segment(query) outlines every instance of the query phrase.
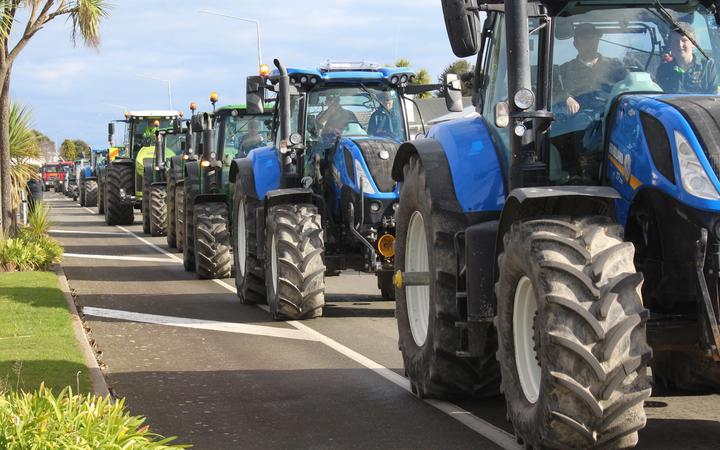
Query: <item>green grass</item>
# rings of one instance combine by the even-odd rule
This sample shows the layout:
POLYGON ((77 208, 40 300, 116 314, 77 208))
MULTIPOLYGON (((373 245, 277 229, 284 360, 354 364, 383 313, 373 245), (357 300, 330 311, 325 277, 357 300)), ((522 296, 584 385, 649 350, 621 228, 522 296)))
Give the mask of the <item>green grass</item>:
POLYGON ((14 272, 0 274, 0 389, 34 391, 44 382, 45 386, 58 392, 66 386, 71 386, 75 392, 90 392, 90 386, 86 367, 72 328, 69 312, 55 274, 50 272, 14 272))

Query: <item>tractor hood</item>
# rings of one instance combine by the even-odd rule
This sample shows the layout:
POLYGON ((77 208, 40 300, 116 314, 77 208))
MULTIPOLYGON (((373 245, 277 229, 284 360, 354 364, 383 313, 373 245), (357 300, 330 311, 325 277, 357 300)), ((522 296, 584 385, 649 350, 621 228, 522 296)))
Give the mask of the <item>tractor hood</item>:
POLYGON ((391 174, 393 163, 400 143, 389 139, 377 138, 353 137, 343 139, 342 144, 347 147, 356 147, 357 154, 361 155, 365 164, 369 170, 375 184, 381 192, 392 192, 395 188, 396 183, 393 179, 391 174))

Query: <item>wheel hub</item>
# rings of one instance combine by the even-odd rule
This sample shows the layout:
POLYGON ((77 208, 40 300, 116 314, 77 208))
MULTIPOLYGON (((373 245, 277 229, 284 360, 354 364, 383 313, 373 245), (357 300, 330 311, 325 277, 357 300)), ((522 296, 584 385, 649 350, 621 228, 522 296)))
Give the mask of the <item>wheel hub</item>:
MULTIPOLYGON (((427 338, 429 324, 430 304, 430 286, 406 286, 405 291, 408 317, 411 333, 416 344, 419 348, 424 344, 427 338)), ((423 216, 419 211, 415 211, 411 217, 406 238, 405 272, 429 272, 429 261, 427 243, 423 216)))
POLYGON ((519 280, 515 290, 513 310, 513 336, 515 359, 518 376, 523 393, 528 402, 534 404, 539 397, 540 390, 541 372, 537 350, 540 346, 536 344, 536 334, 535 323, 538 312, 538 303, 531 281, 526 275, 519 280))

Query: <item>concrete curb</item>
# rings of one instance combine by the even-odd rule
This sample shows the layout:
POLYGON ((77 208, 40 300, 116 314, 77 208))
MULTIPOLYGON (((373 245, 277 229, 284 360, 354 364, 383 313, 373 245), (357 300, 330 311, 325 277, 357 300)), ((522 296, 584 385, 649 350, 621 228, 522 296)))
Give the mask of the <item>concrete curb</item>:
POLYGON ((87 338, 82 321, 80 317, 72 296, 70 289, 63 267, 57 263, 52 269, 59 279, 60 288, 63 293, 71 315, 71 319, 75 337, 79 344, 87 367, 89 371, 89 377, 94 395, 105 397, 110 396, 109 388, 96 359, 95 354, 87 338))

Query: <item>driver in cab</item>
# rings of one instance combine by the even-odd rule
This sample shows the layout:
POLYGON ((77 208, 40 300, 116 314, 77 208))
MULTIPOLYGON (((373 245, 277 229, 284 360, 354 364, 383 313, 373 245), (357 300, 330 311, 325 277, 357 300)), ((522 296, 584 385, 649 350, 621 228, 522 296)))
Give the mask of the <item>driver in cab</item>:
POLYGON ((687 23, 680 23, 679 25, 684 33, 678 30, 672 31, 669 38, 670 55, 666 56, 664 62, 658 67, 656 81, 666 93, 700 93, 715 94, 719 93, 717 75, 714 60, 694 55, 695 46, 691 40, 697 40, 693 27, 687 23))
POLYGON ((317 124, 321 130, 321 135, 333 134, 339 136, 347 125, 352 122, 356 121, 355 115, 350 111, 342 107, 340 103, 340 97, 335 94, 330 94, 327 99, 327 109, 318 115, 316 120, 317 124))
POLYGON ((559 66, 559 91, 563 97, 568 113, 573 115, 582 110, 595 110, 605 106, 605 102, 600 102, 596 99, 597 95, 592 95, 603 91, 610 92, 612 85, 624 79, 628 72, 619 60, 605 57, 598 52, 599 43, 603 33, 590 23, 583 23, 575 26, 573 46, 578 50, 577 57, 559 66))

